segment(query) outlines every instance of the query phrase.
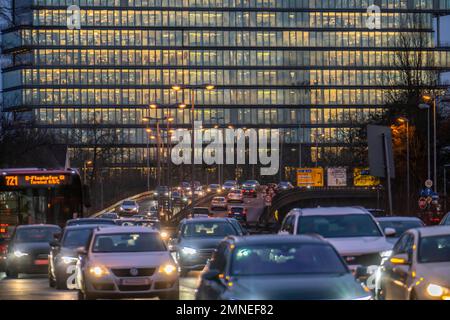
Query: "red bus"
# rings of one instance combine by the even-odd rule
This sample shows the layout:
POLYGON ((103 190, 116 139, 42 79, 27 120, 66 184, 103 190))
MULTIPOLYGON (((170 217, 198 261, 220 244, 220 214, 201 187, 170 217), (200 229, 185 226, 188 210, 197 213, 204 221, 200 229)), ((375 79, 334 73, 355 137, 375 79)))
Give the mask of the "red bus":
POLYGON ((89 203, 87 189, 83 187, 80 176, 77 170, 73 169, 56 169, 21 168, 17 169, 0 169, 0 237, 5 235, 11 227, 22 224, 31 224, 40 223, 55 224, 63 226, 67 220, 76 217, 82 217, 89 203))

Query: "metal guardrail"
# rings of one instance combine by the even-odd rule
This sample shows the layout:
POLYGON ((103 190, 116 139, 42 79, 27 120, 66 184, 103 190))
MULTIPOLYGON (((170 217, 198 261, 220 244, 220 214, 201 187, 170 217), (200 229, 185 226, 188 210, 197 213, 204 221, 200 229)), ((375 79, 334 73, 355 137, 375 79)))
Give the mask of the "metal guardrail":
POLYGON ((154 191, 146 191, 121 200, 106 208, 91 215, 90 217, 96 217, 104 213, 110 212, 114 210, 117 207, 124 201, 129 200, 138 200, 142 198, 148 197, 152 195, 153 195, 154 191))

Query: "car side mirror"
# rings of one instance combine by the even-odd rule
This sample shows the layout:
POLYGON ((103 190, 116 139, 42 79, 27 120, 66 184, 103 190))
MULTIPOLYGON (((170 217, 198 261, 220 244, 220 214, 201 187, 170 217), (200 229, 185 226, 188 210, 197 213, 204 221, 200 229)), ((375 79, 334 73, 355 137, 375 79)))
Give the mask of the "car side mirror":
POLYGON ((218 270, 212 269, 207 271, 202 274, 202 278, 206 280, 218 280, 220 272, 218 270))
POLYGON ((367 268, 368 267, 358 266, 355 271, 354 275, 357 280, 364 280, 369 274, 367 268))
POLYGON ((54 248, 60 247, 60 242, 57 240, 53 240, 49 242, 49 245, 54 248))
POLYGON ((396 233, 396 229, 392 228, 385 228, 384 231, 386 237, 393 237, 395 236, 397 232, 396 233))
POLYGON ((87 251, 85 247, 79 247, 78 249, 77 247, 76 253, 80 256, 82 256, 87 255, 87 251))
POLYGON ((389 261, 393 264, 396 265, 409 265, 411 264, 411 260, 408 254, 398 254, 393 256, 392 256, 389 261))

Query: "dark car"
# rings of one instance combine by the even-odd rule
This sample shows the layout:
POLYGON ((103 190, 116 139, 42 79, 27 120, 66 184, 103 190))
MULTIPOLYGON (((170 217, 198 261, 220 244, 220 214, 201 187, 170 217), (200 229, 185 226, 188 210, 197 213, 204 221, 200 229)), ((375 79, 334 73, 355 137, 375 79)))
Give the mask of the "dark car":
POLYGON ((184 219, 180 224, 177 233, 177 238, 172 240, 171 247, 175 249, 178 263, 180 268, 180 275, 185 277, 190 270, 201 270, 205 266, 207 261, 211 256, 220 241, 225 237, 229 235, 243 235, 242 229, 238 228, 229 218, 199 218, 197 219, 184 219))
POLYGON ((154 197, 155 196, 161 199, 166 199, 168 200, 170 198, 171 194, 170 188, 167 186, 159 186, 155 189, 154 193, 154 197))
POLYGON ((100 225, 116 225, 115 221, 111 219, 107 218, 79 218, 75 219, 71 219, 66 222, 66 227, 70 226, 81 225, 93 225, 91 224, 100 225))
POLYGON ((256 198, 257 196, 257 191, 255 187, 247 186, 242 188, 242 192, 245 198, 246 197, 252 197, 256 198))
POLYGON ((229 218, 233 218, 243 223, 247 223, 247 208, 243 206, 229 206, 228 209, 228 216, 229 218))
POLYGON ((54 240, 50 241, 51 249, 49 256, 48 278, 50 287, 56 287, 56 289, 75 289, 68 284, 69 278, 73 277, 73 281, 75 280, 74 275, 76 264, 78 260, 77 249, 81 247, 86 247, 90 238, 93 229, 101 227, 109 227, 114 225, 98 225, 92 224, 90 225, 78 225, 70 226, 65 228, 61 237, 61 241, 54 240))
POLYGON ((221 188, 220 184, 210 184, 207 189, 207 192, 210 193, 220 193, 222 192, 222 188, 221 188))
POLYGON ((368 288, 358 282, 343 260, 331 244, 319 237, 313 236, 290 236, 282 237, 275 235, 262 235, 264 236, 241 237, 231 236, 221 242, 209 263, 202 273, 200 283, 196 293, 196 299, 221 300, 299 300, 303 299, 322 300, 363 300, 372 298, 368 288))
POLYGON ((190 212, 190 216, 191 218, 200 217, 207 217, 211 216, 211 215, 210 211, 208 207, 194 207, 190 212))
POLYGON ((48 256, 50 252, 50 246, 49 242, 54 240, 61 232, 61 228, 56 225, 50 225, 41 224, 37 225, 23 225, 17 226, 8 245, 8 249, 6 263, 6 273, 8 277, 17 278, 20 273, 31 274, 45 274, 48 270, 48 256))
POLYGON ((403 233, 410 229, 424 227, 425 225, 423 221, 416 217, 389 216, 391 217, 380 217, 376 219, 382 228, 382 230, 389 228, 395 229, 396 233, 395 236, 392 236, 386 239, 394 245, 403 233))
POLYGON ((294 188, 294 186, 288 181, 283 181, 279 182, 276 188, 279 191, 289 190, 294 188))

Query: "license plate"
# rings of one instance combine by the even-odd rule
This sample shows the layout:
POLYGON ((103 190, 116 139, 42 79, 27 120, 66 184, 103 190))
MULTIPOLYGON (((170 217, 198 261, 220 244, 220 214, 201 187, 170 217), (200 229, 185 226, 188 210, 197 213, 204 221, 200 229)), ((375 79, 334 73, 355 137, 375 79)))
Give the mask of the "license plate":
POLYGON ((36 265, 46 265, 48 264, 48 260, 35 260, 34 263, 36 265))
POLYGON ((122 285, 149 285, 150 283, 149 279, 141 278, 138 278, 134 279, 122 279, 121 282, 122 285))

